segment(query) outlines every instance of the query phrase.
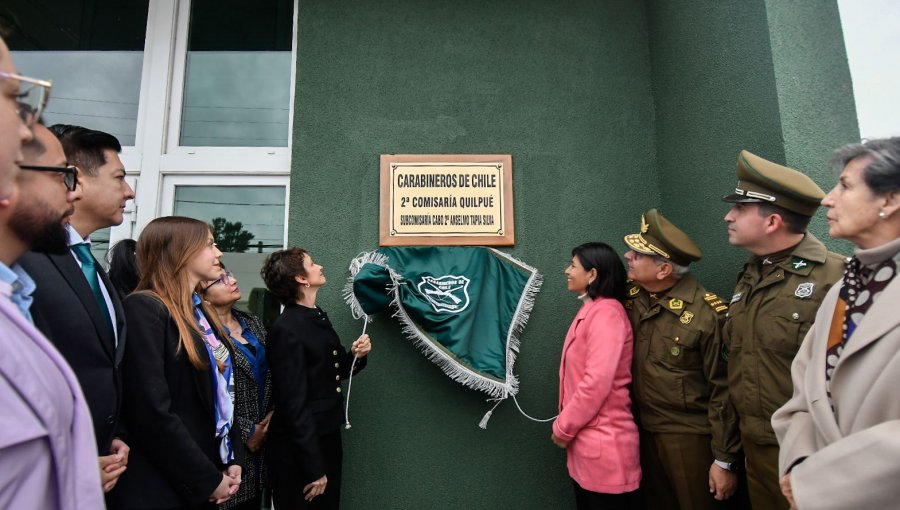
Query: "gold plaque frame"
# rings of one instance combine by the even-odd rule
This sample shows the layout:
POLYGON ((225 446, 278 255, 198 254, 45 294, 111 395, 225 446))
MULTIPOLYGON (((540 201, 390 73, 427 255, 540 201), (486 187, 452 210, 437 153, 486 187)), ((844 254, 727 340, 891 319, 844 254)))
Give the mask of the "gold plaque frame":
POLYGON ((513 209, 512 155, 437 155, 383 154, 380 158, 380 246, 435 245, 439 246, 466 245, 493 246, 511 246, 515 244, 513 209))

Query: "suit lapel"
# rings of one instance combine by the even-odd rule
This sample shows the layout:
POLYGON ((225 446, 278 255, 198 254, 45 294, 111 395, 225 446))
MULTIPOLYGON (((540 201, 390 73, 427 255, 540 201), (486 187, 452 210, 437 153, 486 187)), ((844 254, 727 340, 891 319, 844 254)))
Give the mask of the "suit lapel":
MULTIPOLYGON (((830 320, 818 322, 819 316, 817 316, 817 322, 813 324, 811 332, 814 335, 812 339, 815 344, 806 369, 808 373, 805 381, 812 381, 807 389, 811 404, 810 414, 815 415, 820 426, 820 432, 829 442, 833 442, 841 438, 842 434, 838 426, 835 415, 831 408, 826 387, 825 361, 826 351, 824 342, 819 349, 820 339, 825 339, 827 344, 827 336, 831 325, 830 320)), ((840 288, 842 282, 838 282, 826 295, 820 307, 821 311, 829 313, 819 314, 824 318, 831 318, 838 299, 840 288)))
POLYGON ((114 360, 114 349, 115 341, 106 327, 93 293, 80 267, 71 253, 47 255, 69 285, 88 314, 104 351, 110 358, 114 360))
POLYGON ((118 365, 122 359, 126 337, 126 324, 124 318, 124 310, 117 291, 113 286, 107 274, 98 263, 97 272, 101 283, 106 289, 112 303, 115 317, 117 337, 113 340, 115 347, 115 364, 118 365))

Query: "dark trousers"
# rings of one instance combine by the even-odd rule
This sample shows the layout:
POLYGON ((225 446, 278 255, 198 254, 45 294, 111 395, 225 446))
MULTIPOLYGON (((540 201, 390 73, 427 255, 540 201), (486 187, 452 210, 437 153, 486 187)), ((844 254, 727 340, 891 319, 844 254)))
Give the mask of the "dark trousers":
POLYGON ((273 505, 276 510, 338 510, 340 505, 340 498, 343 454, 340 428, 335 431, 319 436, 319 447, 323 458, 327 483, 324 493, 308 503, 304 498, 303 489, 306 485, 314 480, 299 480, 292 474, 291 470, 281 470, 275 463, 270 463, 269 478, 272 489, 273 505))
POLYGON ((751 504, 754 509, 788 510, 789 505, 780 490, 778 466, 779 447, 772 445, 759 445, 754 443, 748 438, 742 436, 742 442, 746 458, 747 478, 751 504))
POLYGON ((583 489, 578 483, 573 480, 575 493, 576 509, 579 510, 637 510, 638 506, 636 498, 636 492, 631 492, 619 494, 610 494, 593 492, 583 489))
POLYGON ((726 501, 717 501, 709 491, 709 472, 714 459, 710 448, 711 436, 702 434, 655 433, 642 430, 640 439, 642 476, 641 490, 644 501, 643 507, 647 510, 719 510, 749 508, 746 489, 739 480, 737 492, 726 501))

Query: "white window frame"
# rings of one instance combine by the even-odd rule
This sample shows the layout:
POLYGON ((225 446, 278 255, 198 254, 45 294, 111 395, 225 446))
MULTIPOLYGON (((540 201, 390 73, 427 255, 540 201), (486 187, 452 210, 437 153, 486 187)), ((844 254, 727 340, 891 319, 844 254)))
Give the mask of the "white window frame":
MULTIPOLYGON (((283 185, 286 192, 286 219, 287 212, 294 110, 297 39, 298 0, 293 0, 293 28, 292 32, 288 132, 288 147, 183 147, 178 145, 181 117, 191 0, 152 0, 149 5, 135 147, 123 148, 122 158, 129 176, 140 177, 140 185, 136 190, 133 228, 125 223, 111 232, 111 240, 138 236, 143 227, 155 218, 172 214, 175 185, 283 185)), ((285 243, 287 237, 285 220, 285 243)))
MULTIPOLYGON (((198 174, 172 173, 163 176, 160 197, 160 201, 163 205, 161 209, 161 215, 166 216, 174 214, 175 187, 180 186, 260 186, 283 187, 285 200, 283 230, 283 247, 287 247, 288 225, 288 216, 290 195, 289 176, 275 175, 267 175, 263 176, 243 174, 221 175, 212 180, 209 175, 198 174)), ((234 219, 244 221, 243 217, 234 219)))

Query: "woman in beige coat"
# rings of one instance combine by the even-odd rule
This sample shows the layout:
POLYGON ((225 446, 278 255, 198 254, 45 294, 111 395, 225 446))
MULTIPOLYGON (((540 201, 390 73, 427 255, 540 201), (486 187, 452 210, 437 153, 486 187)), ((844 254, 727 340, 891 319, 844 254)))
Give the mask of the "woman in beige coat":
POLYGON ((835 153, 835 167, 842 170, 839 182, 822 201, 827 213, 830 236, 852 241, 857 247, 843 278, 827 294, 792 366, 793 397, 771 417, 780 447, 779 465, 782 491, 794 509, 896 508, 900 501, 900 413, 900 306, 900 278, 895 277, 900 263, 900 137, 845 146, 835 153))

